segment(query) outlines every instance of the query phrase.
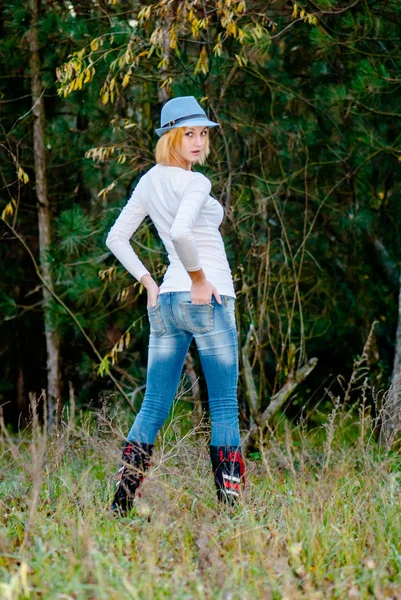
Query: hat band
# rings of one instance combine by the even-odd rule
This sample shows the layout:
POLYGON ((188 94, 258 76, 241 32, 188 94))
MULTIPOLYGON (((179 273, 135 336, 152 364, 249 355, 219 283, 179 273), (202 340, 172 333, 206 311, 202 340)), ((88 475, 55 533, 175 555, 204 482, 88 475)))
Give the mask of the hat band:
POLYGON ((202 117, 203 118, 208 119, 206 115, 204 114, 194 114, 192 115, 191 115, 180 117, 174 120, 172 120, 162 126, 161 128, 169 127, 173 126, 178 123, 189 119, 193 119, 202 117))

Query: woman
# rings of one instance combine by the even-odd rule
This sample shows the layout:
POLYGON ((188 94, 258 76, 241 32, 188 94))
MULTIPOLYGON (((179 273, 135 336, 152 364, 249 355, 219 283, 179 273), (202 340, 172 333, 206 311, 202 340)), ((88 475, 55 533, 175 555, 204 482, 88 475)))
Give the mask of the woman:
POLYGON ((219 228, 223 217, 222 206, 210 195, 211 183, 203 174, 191 170, 195 163, 203 164, 209 152, 208 129, 219 125, 211 121, 193 96, 173 98, 162 107, 161 127, 155 131, 160 138, 156 148, 156 165, 142 176, 129 200, 108 235, 106 244, 128 271, 146 287, 150 331, 146 393, 140 410, 129 433, 123 449, 122 464, 118 471, 115 493, 111 508, 116 512, 124 512, 131 507, 134 496, 148 466, 156 436, 166 419, 177 390, 185 359, 191 340, 195 338, 207 384, 212 428, 210 454, 219 501, 234 504, 239 495, 241 482, 245 485, 244 466, 240 450, 237 395, 238 363, 237 338, 234 309, 235 295, 232 278, 219 228), (169 265, 160 288, 134 251, 129 240, 144 218, 149 214, 168 253, 169 265))

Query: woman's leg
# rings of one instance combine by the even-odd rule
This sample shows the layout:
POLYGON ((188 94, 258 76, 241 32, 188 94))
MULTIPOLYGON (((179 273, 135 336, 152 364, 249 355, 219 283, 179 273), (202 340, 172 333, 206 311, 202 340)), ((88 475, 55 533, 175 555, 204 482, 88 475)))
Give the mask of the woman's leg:
POLYGON ((159 303, 156 307, 151 307, 148 311, 151 329, 149 345, 146 392, 141 408, 128 435, 128 440, 149 444, 153 444, 157 434, 168 416, 172 402, 176 394, 187 352, 193 335, 177 327, 171 313, 170 306, 170 294, 160 294, 159 303))
POLYGON ((237 385, 238 377, 238 357, 237 336, 234 309, 234 298, 222 296, 223 304, 219 305, 213 299, 213 328, 199 336, 195 336, 208 388, 209 401, 212 429, 212 434, 210 448, 210 455, 216 488, 218 501, 232 505, 236 504, 240 496, 241 486, 245 487, 245 466, 241 452, 238 419, 237 385))
POLYGON ((238 372, 238 347, 234 308, 234 298, 222 296, 223 304, 219 305, 213 298, 213 329, 203 334, 194 334, 207 384, 212 429, 211 446, 240 447, 240 438, 238 420, 238 405, 237 394, 238 372))

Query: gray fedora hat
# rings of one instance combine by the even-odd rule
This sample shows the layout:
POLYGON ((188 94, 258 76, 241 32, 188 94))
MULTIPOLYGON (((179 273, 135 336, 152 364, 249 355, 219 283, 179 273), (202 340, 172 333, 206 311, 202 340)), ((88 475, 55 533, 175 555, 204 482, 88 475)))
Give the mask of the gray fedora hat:
POLYGON ((188 126, 188 125, 214 127, 220 124, 209 120, 205 112, 197 101, 194 96, 186 96, 182 97, 177 97, 170 100, 162 107, 160 123, 161 127, 155 130, 159 138, 166 132, 174 128, 188 126))

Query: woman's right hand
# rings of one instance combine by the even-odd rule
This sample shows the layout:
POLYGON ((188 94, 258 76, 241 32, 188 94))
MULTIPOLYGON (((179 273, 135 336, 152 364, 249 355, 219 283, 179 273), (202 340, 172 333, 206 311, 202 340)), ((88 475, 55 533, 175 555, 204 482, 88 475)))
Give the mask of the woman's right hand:
POLYGON ((211 302, 213 294, 214 295, 218 303, 222 304, 220 296, 215 287, 208 280, 204 279, 205 280, 197 282, 193 281, 192 283, 191 290, 191 304, 207 304, 211 302))
POLYGON ((159 291, 159 287, 150 275, 145 275, 141 278, 141 282, 147 290, 147 307, 149 308, 156 305, 158 300, 159 291))

